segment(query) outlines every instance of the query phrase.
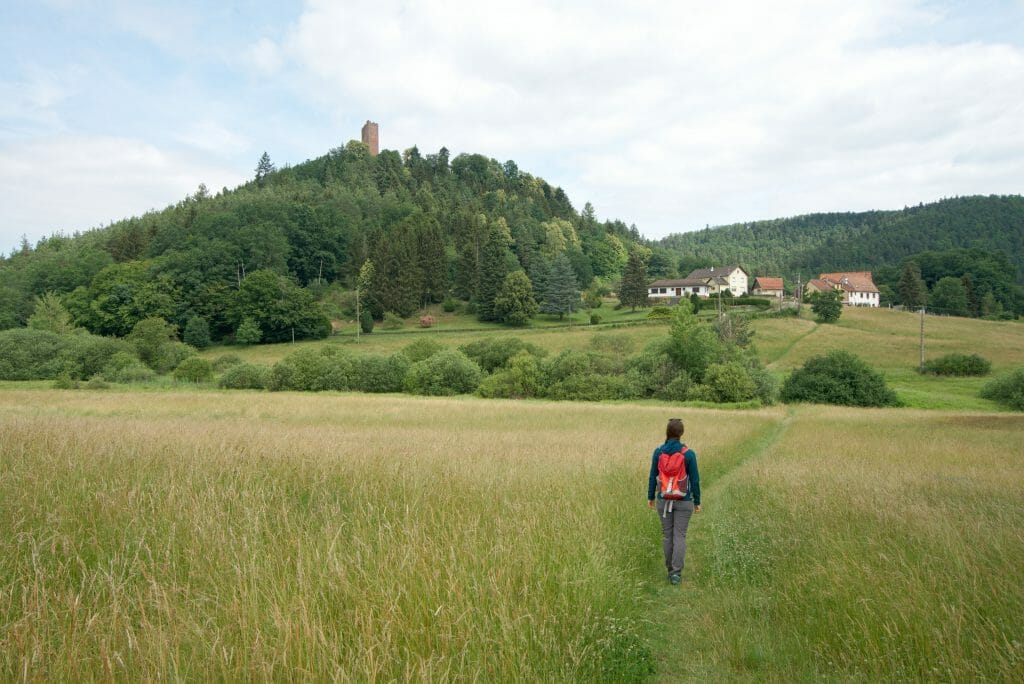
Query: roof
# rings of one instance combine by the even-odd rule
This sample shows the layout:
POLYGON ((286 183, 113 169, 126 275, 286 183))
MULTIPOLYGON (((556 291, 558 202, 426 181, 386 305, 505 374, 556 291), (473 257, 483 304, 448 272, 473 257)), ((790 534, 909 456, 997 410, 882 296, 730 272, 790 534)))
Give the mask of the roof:
POLYGON ((648 287, 685 287, 706 286, 706 282, 704 279, 688 278, 682 279, 665 279, 656 281, 649 284, 648 287))
POLYGON ((879 292, 873 281, 871 272, 865 271, 863 272, 847 272, 825 273, 820 274, 821 279, 826 280, 839 286, 848 291, 861 292, 879 292))
POLYGON ((807 287, 813 287, 814 289, 822 292, 834 289, 834 285, 829 282, 825 280, 819 279, 812 279, 807 282, 807 287))
POLYGON ((708 268, 694 270, 686 277, 691 278, 709 278, 719 276, 727 275, 738 269, 749 277, 749 273, 739 265, 728 265, 721 267, 717 267, 713 266, 708 268))
POLYGON ((757 277, 755 280, 754 287, 756 288, 768 290, 780 290, 784 289, 783 282, 783 278, 779 277, 757 277))

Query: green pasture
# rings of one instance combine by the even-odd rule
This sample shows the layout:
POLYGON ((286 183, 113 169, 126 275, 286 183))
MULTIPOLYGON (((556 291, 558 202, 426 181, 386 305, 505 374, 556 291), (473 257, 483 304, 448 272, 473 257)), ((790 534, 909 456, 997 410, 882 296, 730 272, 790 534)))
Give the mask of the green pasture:
POLYGON ((0 396, 0 681, 312 679, 345 681, 472 680, 498 681, 867 680, 1017 681, 1024 675, 1024 470, 1024 418, 1006 413, 801 407, 727 411, 676 407, 322 394, 195 391, 125 392, 60 391, 5 385, 0 396), (658 522, 644 502, 649 456, 669 416, 682 416, 701 463, 705 510, 693 519, 684 585, 671 587, 662 574, 658 522))

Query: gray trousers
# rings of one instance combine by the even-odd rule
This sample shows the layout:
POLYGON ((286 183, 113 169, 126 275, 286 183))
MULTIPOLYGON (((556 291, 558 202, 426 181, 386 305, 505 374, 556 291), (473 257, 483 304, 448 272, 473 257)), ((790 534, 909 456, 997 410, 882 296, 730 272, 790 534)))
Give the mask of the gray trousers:
POLYGON ((664 555, 666 568, 669 574, 679 574, 683 571, 685 557, 687 529, 694 510, 694 503, 690 501, 678 501, 669 502, 658 498, 656 508, 662 526, 664 555), (672 503, 672 510, 665 514, 665 508, 668 503, 672 503))

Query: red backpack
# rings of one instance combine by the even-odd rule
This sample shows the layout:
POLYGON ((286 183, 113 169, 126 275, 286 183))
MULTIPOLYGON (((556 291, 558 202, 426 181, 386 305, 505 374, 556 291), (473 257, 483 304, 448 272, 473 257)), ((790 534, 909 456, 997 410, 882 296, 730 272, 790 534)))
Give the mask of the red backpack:
POLYGON ((685 463, 685 452, 687 448, 684 444, 680 451, 670 454, 664 452, 659 456, 658 467, 658 481, 661 498, 667 500, 681 500, 689 493, 689 486, 685 463))

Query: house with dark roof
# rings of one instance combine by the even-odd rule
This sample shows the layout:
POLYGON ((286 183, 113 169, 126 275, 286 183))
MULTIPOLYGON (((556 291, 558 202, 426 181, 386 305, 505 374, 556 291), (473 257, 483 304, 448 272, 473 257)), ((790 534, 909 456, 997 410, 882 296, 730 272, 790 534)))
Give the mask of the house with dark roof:
POLYGON ((707 268, 693 270, 686 279, 702 279, 708 283, 709 295, 713 295, 721 291, 729 290, 735 296, 745 295, 748 291, 749 274, 740 265, 729 265, 722 267, 714 266, 707 268))
POLYGON ((659 300, 678 299, 696 294, 701 297, 708 297, 708 285, 705 280, 697 278, 686 278, 682 279, 665 279, 654 281, 648 285, 648 299, 659 300))

